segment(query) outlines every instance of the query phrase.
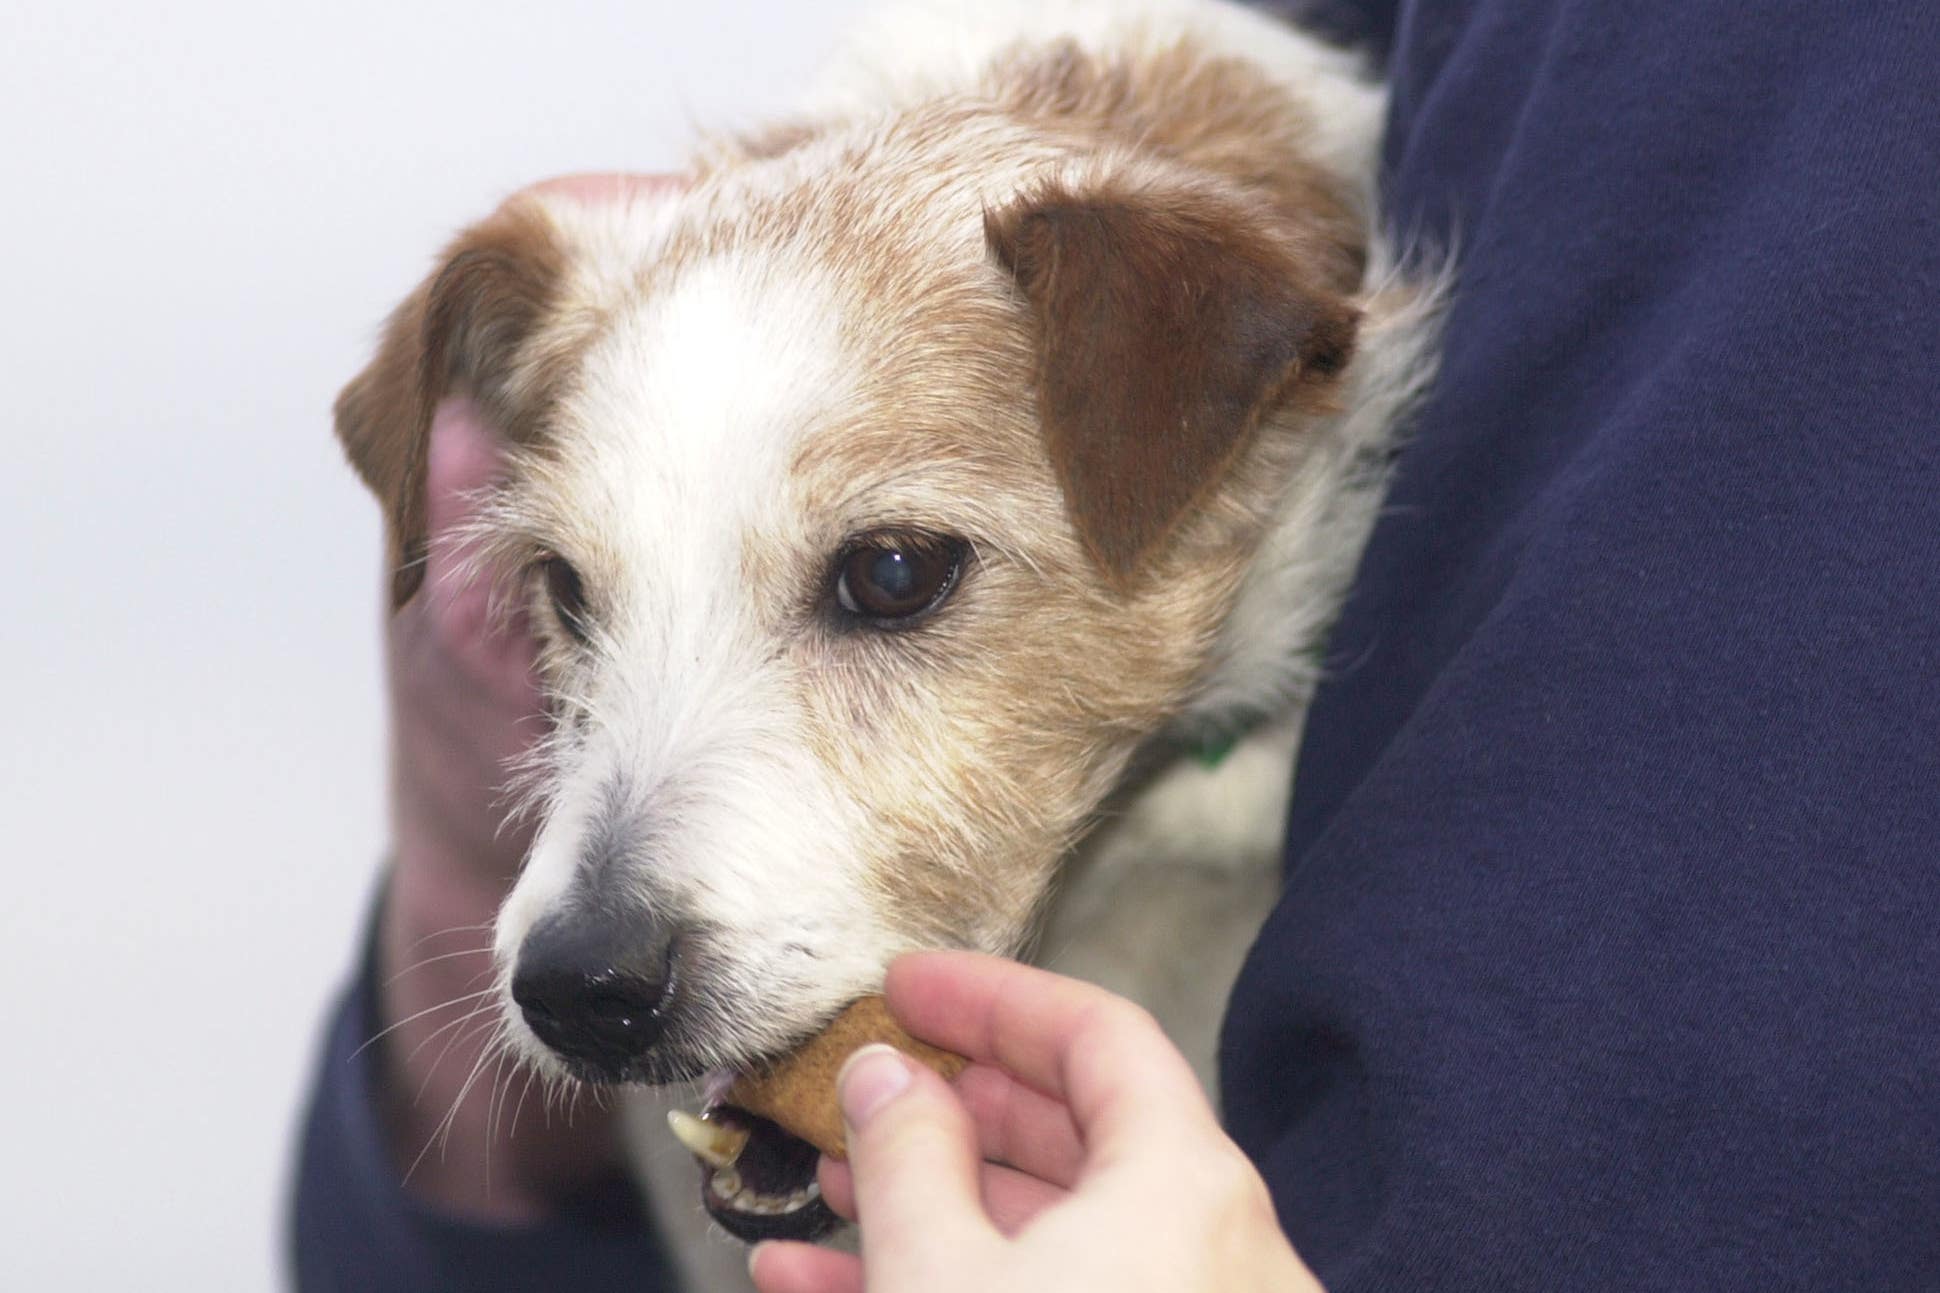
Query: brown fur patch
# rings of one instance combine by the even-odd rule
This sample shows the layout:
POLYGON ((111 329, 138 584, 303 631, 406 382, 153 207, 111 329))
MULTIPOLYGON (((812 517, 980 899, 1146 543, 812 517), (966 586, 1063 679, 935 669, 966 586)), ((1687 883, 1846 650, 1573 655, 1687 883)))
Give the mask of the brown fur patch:
POLYGON ((559 364, 520 364, 518 350, 551 310, 565 272, 565 256, 536 206, 515 201, 460 236, 447 251, 440 269, 391 315, 377 357, 342 391, 335 405, 336 431, 350 461, 381 502, 386 518, 394 606, 407 602, 422 581, 426 520, 425 479, 430 425, 434 409, 444 396, 464 390, 476 396, 499 429, 519 440, 529 433, 527 412, 540 392, 554 384, 559 364))
POLYGON ((1038 338, 1037 385, 1046 441, 1075 524, 1101 568, 1123 585, 1226 474, 1260 424, 1301 383, 1325 382, 1341 372, 1352 353, 1357 314, 1337 293, 1309 286, 1310 271, 1237 204, 1210 194, 1104 185, 1080 193, 1054 184, 987 219, 986 236, 999 261, 1014 275, 1032 309, 1038 338))
POLYGON ((1366 217, 1343 182, 1313 161, 1308 144, 1315 125, 1310 115, 1257 68, 1237 59, 1213 57, 1189 40, 1138 58, 1092 53, 1067 40, 1044 49, 1030 49, 997 64, 990 76, 1005 110, 1059 132, 1077 132, 1090 147, 1116 147, 1179 164, 1238 186, 1289 225, 1300 256, 1311 265, 1318 283, 1345 293, 1357 288, 1366 259, 1366 217))

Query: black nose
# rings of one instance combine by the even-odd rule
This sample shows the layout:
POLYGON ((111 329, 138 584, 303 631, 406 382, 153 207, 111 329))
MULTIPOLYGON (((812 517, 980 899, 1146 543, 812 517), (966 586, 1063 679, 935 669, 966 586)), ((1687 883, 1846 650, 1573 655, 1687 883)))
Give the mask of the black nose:
POLYGON ((553 913, 532 928, 521 945, 511 985, 512 996, 537 1038, 572 1061, 588 1079, 622 1081, 637 1076, 636 1066, 663 1033, 677 982, 673 931, 650 920, 594 910, 569 910, 553 913))

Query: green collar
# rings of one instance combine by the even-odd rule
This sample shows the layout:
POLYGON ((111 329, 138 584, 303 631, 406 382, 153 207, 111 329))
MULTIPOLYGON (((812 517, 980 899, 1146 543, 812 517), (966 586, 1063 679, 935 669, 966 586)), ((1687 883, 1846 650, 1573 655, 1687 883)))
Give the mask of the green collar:
POLYGON ((1218 769, 1238 746, 1261 726, 1262 719, 1256 714, 1235 725, 1224 727, 1201 738, 1190 750, 1192 758, 1207 770, 1218 769))

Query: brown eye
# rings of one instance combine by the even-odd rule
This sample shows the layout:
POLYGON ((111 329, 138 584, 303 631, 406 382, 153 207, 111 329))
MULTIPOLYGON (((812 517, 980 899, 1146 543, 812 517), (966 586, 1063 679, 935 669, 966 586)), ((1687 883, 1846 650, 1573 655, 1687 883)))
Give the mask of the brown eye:
POLYGON ((837 564, 836 601, 843 611, 886 627, 918 617, 941 603, 953 588, 961 568, 964 551, 963 542, 926 536, 874 535, 851 547, 837 564))
POLYGON ((550 556, 540 562, 548 595, 555 615, 571 637, 582 644, 587 641, 588 635, 584 588, 579 574, 569 562, 557 556, 550 556))

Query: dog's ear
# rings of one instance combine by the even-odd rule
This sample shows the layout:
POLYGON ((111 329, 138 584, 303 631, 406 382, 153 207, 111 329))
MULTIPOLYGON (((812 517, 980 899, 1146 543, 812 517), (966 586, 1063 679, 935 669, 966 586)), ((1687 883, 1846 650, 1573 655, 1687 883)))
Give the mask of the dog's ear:
POLYGON ((1359 314, 1340 293, 1314 285, 1318 277, 1265 216, 1247 212, 1235 201, 1197 192, 1101 186, 1080 192, 1053 185, 985 218, 987 243, 1018 284, 1034 315, 1037 346, 1037 391, 1049 452, 1078 532, 1105 573, 1123 587, 1234 465, 1263 420, 1298 391, 1330 385, 1352 356, 1359 314))
POLYGON ((385 515, 394 607, 406 603, 422 582, 427 538, 425 483, 430 424, 436 404, 449 393, 469 391, 503 429, 516 433, 515 396, 530 397, 532 363, 521 362, 520 348, 551 306, 564 272, 564 258, 539 207, 516 201, 461 235, 448 250, 440 269, 405 300, 389 319, 378 353, 367 368, 346 386, 335 403, 335 430, 351 463, 379 500, 385 515))

